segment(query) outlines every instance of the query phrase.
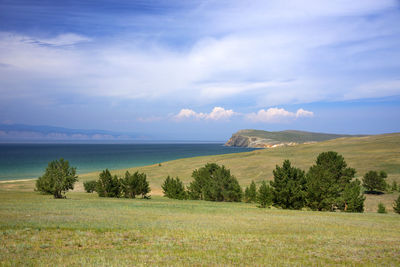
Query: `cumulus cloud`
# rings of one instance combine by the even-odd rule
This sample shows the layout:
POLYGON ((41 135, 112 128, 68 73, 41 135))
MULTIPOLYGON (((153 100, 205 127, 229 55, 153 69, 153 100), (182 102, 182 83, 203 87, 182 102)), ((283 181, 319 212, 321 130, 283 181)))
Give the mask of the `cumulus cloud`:
POLYGON ((275 108, 270 108, 266 110, 264 109, 259 110, 257 113, 251 113, 246 115, 246 117, 250 120, 254 122, 271 122, 275 123, 280 122, 284 122, 289 120, 298 118, 303 117, 311 117, 315 114, 313 112, 302 109, 298 109, 297 112, 291 112, 286 110, 282 108, 278 108, 274 107, 275 108))
POLYGON ((181 109, 181 110, 177 115, 173 116, 178 120, 193 118, 196 119, 217 120, 224 120, 228 119, 234 115, 237 114, 231 109, 227 110, 221 107, 214 107, 212 111, 209 113, 199 113, 194 111, 190 109, 181 109))

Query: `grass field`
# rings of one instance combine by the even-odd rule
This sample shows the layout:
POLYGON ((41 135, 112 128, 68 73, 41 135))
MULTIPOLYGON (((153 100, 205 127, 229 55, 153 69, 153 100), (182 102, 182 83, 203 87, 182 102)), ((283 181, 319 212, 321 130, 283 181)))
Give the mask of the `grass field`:
MULTIPOLYGON (((389 182, 393 180, 400 182, 400 134, 378 136, 340 139, 313 144, 262 150, 245 153, 183 159, 132 169, 146 172, 151 184, 153 197, 149 200, 133 199, 109 199, 82 192, 82 181, 97 179, 98 172, 81 175, 75 191, 67 194, 67 199, 56 200, 49 196, 33 192, 34 180, 4 182, 0 183, 0 266, 32 265, 55 266, 83 266, 182 265, 310 265, 318 266, 333 265, 400 265, 400 215, 391 212, 392 204, 398 193, 379 195, 368 195, 365 204, 367 212, 361 214, 281 210, 277 209, 260 209, 255 204, 237 203, 216 203, 204 201, 183 201, 167 199, 161 196, 160 186, 166 175, 178 176, 188 183, 193 169, 203 166, 207 161, 226 165, 244 186, 252 181, 271 180, 273 168, 287 158, 297 166, 307 170, 320 152, 333 150, 342 154, 351 167, 357 168, 359 178, 370 169, 387 170, 389 182), (376 210, 378 202, 383 202, 389 210, 389 214, 377 214, 376 210)), ((122 174, 127 170, 118 170, 113 173, 122 174)))
POLYGON ((0 191, 0 266, 26 265, 61 266, 80 266, 85 265, 100 266, 165 265, 308 265, 320 266, 342 264, 351 265, 400 265, 400 216, 395 214, 385 214, 369 213, 359 214, 261 209, 252 204, 238 203, 217 203, 202 201, 181 201, 155 197, 150 200, 133 199, 114 199, 98 198, 95 194, 77 193, 68 193, 68 199, 54 200, 53 197, 30 192, 0 191))

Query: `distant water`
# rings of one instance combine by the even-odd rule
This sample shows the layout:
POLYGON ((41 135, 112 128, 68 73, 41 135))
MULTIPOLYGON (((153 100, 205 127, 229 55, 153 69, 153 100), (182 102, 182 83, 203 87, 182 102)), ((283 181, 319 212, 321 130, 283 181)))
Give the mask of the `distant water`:
POLYGON ((72 166, 77 167, 78 174, 107 169, 117 169, 154 164, 175 159, 208 155, 215 155, 251 151, 255 149, 249 148, 226 147, 221 144, 0 144, 0 180, 36 178, 42 174, 50 161, 57 159, 63 158, 69 161, 72 166))

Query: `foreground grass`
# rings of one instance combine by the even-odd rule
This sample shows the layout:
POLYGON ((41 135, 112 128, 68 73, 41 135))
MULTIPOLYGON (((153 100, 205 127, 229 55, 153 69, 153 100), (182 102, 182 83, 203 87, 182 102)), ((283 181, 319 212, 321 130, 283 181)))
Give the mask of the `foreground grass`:
POLYGON ((150 200, 111 199, 99 198, 95 194, 75 193, 68 193, 68 199, 56 200, 51 197, 31 192, 0 191, 0 265, 6 266, 25 265, 94 265, 99 266, 158 265, 330 265, 342 264, 353 265, 400 265, 400 216, 393 214, 381 214, 371 213, 357 214, 260 209, 251 204, 237 203, 217 203, 201 201, 176 201, 157 196, 150 200))

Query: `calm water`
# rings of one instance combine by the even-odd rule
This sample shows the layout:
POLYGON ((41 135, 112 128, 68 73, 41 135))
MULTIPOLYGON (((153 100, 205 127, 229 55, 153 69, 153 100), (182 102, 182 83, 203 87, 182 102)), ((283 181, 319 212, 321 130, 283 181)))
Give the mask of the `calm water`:
POLYGON ((69 161, 72 166, 77 167, 78 174, 105 169, 116 169, 153 164, 170 160, 189 157, 208 155, 213 155, 251 151, 255 149, 249 148, 242 148, 226 147, 221 144, 0 144, 0 180, 36 178, 42 174, 47 166, 48 162, 56 159, 63 158, 69 161))

